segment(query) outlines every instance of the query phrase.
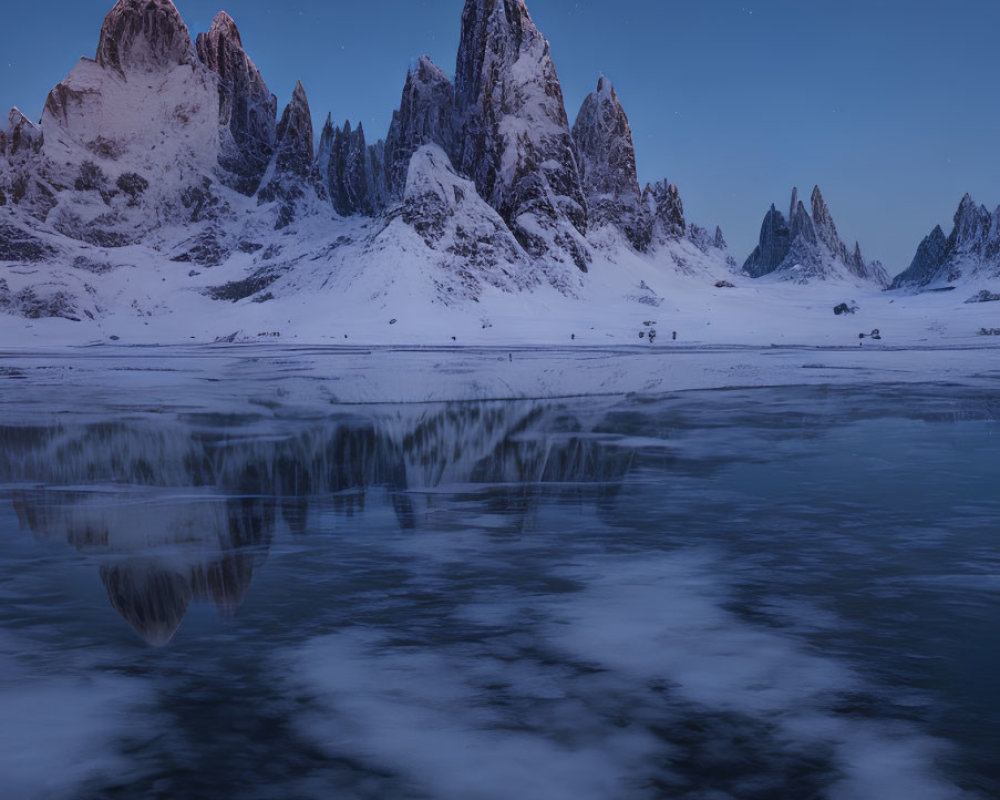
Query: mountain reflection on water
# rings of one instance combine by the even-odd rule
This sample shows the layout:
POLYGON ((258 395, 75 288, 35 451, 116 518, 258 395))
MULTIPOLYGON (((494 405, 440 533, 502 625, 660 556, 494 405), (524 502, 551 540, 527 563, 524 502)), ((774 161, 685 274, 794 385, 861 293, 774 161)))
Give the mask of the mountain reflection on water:
POLYGON ((1000 494, 1000 393, 990 380, 959 386, 790 387, 633 396, 394 405, 291 401, 274 391, 265 404, 247 402, 271 374, 226 386, 207 381, 189 407, 109 406, 107 393, 78 408, 10 403, 0 432, 0 770, 11 798, 344 798, 348 800, 648 800, 955 799, 1000 797, 1000 698, 996 694, 1000 494))
POLYGON ((350 518, 373 502, 390 506, 402 530, 417 529, 432 499, 426 492, 442 486, 493 486, 498 504, 528 513, 538 486, 556 487, 556 495, 572 496, 574 484, 587 484, 598 502, 612 499, 631 463, 632 450, 618 445, 618 437, 587 430, 581 418, 549 403, 477 403, 418 408, 383 418, 347 413, 313 424, 202 414, 168 422, 154 419, 45 428, 0 427, 0 483, 45 485, 45 489, 15 488, 11 500, 21 526, 41 538, 65 540, 80 552, 100 561, 100 576, 113 607, 149 644, 164 645, 171 640, 193 601, 214 603, 221 615, 233 615, 246 596, 257 568, 264 562, 279 519, 293 535, 307 534, 310 514, 322 508, 350 518))

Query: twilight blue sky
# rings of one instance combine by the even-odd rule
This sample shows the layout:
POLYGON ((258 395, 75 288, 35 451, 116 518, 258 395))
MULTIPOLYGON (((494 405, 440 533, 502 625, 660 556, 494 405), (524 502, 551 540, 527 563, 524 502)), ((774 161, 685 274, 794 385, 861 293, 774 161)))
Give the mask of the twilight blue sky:
MULTIPOLYGON (((529 11, 551 43, 571 119, 601 73, 612 79, 631 119, 642 182, 667 177, 679 185, 689 218, 704 225, 721 224, 740 262, 754 246, 763 214, 772 201, 784 210, 793 184, 806 192, 819 182, 845 240, 859 239, 867 256, 881 258, 893 275, 907 266, 920 239, 938 222, 949 232, 952 214, 966 190, 991 208, 1000 202, 1000 107, 998 96, 1000 3, 992 0, 585 0, 528 0, 529 11)), ((334 0, 174 0, 193 34, 206 29, 218 8, 225 8, 238 21, 245 45, 283 107, 297 78, 304 80, 317 126, 330 110, 336 120, 362 121, 371 140, 384 135, 411 59, 425 52, 453 75, 463 0, 382 0, 362 3, 334 0)), ((0 106, 16 105, 37 119, 48 90, 68 72, 80 55, 94 55, 102 18, 114 0, 53 0, 35 3, 5 3, 0 58, 0 106)))

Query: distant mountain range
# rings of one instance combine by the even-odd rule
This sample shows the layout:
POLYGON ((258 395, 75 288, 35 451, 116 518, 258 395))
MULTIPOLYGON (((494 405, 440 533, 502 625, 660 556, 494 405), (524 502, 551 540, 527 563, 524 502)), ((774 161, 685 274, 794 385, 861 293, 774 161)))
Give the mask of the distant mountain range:
POLYGON ((38 125, 13 109, 0 139, 0 310, 29 317, 99 318, 115 307, 153 315, 172 308, 170 297, 148 286, 150 274, 162 274, 165 293, 183 288, 215 302, 264 303, 298 293, 363 287, 374 299, 406 269, 430 303, 451 305, 477 301, 488 291, 514 295, 541 287, 572 297, 584 291, 594 262, 620 264, 622 293, 654 304, 656 292, 638 275, 649 266, 673 274, 838 282, 892 288, 925 288, 1000 274, 1000 216, 963 199, 949 238, 939 227, 922 243, 910 268, 895 278, 842 241, 818 187, 808 210, 794 191, 788 217, 772 206, 764 219, 759 246, 739 270, 718 227, 711 230, 687 222, 678 188, 666 181, 640 188, 630 124, 611 82, 602 77, 570 126, 549 45, 535 26, 522 0, 466 0, 454 82, 426 56, 410 69, 387 135, 371 143, 362 126, 326 119, 317 143, 305 88, 299 83, 279 118, 277 101, 244 48, 234 20, 223 12, 194 41, 171 0, 120 0, 104 19, 95 59, 84 58, 50 93, 38 125), (122 279, 122 268, 146 264, 143 281, 122 279))

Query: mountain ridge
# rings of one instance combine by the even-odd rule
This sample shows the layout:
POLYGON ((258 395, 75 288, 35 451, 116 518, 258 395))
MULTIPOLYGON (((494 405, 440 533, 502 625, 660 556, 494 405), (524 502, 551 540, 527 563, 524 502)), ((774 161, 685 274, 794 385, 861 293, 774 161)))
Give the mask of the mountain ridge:
MULTIPOLYGON (((375 310, 405 287, 431 308, 469 305, 469 314, 486 295, 554 294, 595 304, 621 300, 635 308, 661 307, 681 277, 724 286, 740 274, 722 232, 687 220, 679 188, 665 179, 640 187, 631 125, 613 85, 602 76, 571 124, 548 42, 535 25, 523 0, 466 0, 454 81, 426 56, 409 69, 386 135, 373 140, 362 125, 327 118, 314 142, 314 116, 301 81, 282 110, 244 45, 234 18, 221 11, 194 39, 171 0, 118 0, 102 23, 95 58, 84 58, 50 93, 38 125, 14 109, 0 135, 0 276, 7 295, 0 310, 13 315, 96 322, 124 313, 172 315, 194 295, 211 303, 235 303, 251 318, 270 304, 294 304, 301 292, 340 292, 375 310), (595 270, 615 277, 612 283, 590 276, 595 270), (130 268, 144 274, 143 280, 124 278, 130 268)), ((843 242, 817 186, 808 209, 794 192, 788 220, 773 206, 762 229, 761 245, 744 267, 742 277, 889 285, 883 268, 843 242)))

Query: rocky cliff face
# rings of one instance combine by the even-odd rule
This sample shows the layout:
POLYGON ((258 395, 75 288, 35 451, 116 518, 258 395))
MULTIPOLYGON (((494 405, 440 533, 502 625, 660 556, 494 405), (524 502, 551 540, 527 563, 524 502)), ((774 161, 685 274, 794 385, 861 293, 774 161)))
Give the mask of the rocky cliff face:
MULTIPOLYGON (((402 189, 390 196, 386 160, 386 145, 381 141, 368 146, 362 124, 354 129, 347 120, 342 127, 335 127, 329 118, 322 131, 315 172, 323 193, 329 198, 336 213, 342 216, 360 215, 373 216, 379 214, 390 204, 391 199, 402 199, 402 189)), ((406 168, 409 163, 408 157, 405 161, 406 168)))
POLYGON ((587 229, 587 210, 561 89, 548 44, 533 23, 522 0, 467 0, 463 13, 461 38, 456 73, 456 104, 462 125, 456 152, 460 171, 471 176, 480 194, 500 213, 530 256, 569 262, 585 272, 590 258, 583 236, 587 229))
POLYGON ((775 272, 783 263, 788 254, 791 244, 791 232, 784 216, 773 204, 763 220, 758 246, 743 267, 743 272, 754 279, 775 272))
POLYGON ((394 198, 401 198, 405 188, 410 160, 415 152, 425 144, 435 144, 450 156, 454 156, 456 140, 456 120, 454 87, 443 71, 436 66, 430 58, 424 55, 408 73, 399 108, 395 113, 385 144, 385 166, 387 173, 387 187, 394 198))
POLYGON ((104 20, 96 56, 97 63, 104 68, 114 69, 125 75, 132 71, 141 70, 149 71, 170 69, 181 64, 192 64, 197 60, 189 31, 171 0, 120 0, 104 20))
POLYGON ((284 110, 276 131, 277 141, 275 152, 264 179, 264 184, 258 194, 260 202, 282 201, 277 224, 278 229, 286 227, 294 219, 294 202, 303 196, 306 188, 310 186, 314 157, 314 137, 311 112, 305 90, 300 81, 296 83, 291 100, 284 110))
POLYGON ((218 76, 220 141, 219 162, 226 184, 247 196, 256 192, 273 155, 276 141, 277 100, 268 89, 259 71, 244 49, 236 24, 227 13, 219 12, 207 33, 198 34, 196 49, 201 62, 218 76))
POLYGON ((743 266, 743 272, 753 278, 774 274, 786 279, 798 281, 842 279, 870 282, 883 287, 889 286, 888 276, 879 262, 866 262, 857 243, 852 252, 841 239, 832 216, 817 185, 811 195, 811 215, 799 197, 797 188, 792 191, 789 220, 773 205, 765 216, 758 245, 743 266))
POLYGON ((572 129, 583 190, 587 201, 590 227, 610 225, 622 231, 636 249, 645 250, 650 242, 650 227, 648 219, 642 212, 642 200, 637 175, 635 153, 632 134, 627 116, 610 81, 602 77, 595 91, 585 98, 572 129))
POLYGON ((976 204, 970 195, 965 194, 954 217, 954 227, 947 238, 939 225, 922 241, 910 266, 893 281, 892 288, 919 288, 934 284, 954 283, 966 278, 1000 278, 1000 207, 992 214, 985 206, 976 204))

